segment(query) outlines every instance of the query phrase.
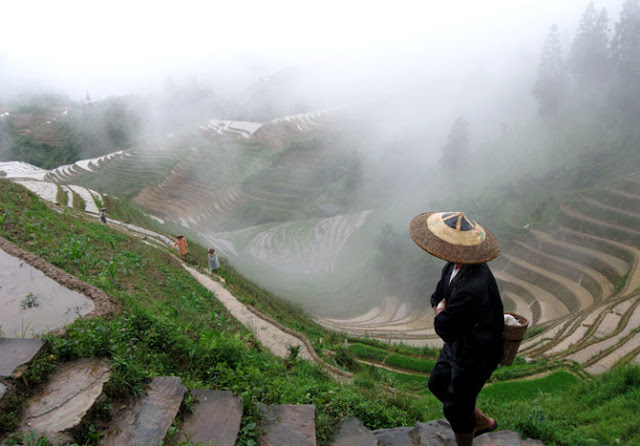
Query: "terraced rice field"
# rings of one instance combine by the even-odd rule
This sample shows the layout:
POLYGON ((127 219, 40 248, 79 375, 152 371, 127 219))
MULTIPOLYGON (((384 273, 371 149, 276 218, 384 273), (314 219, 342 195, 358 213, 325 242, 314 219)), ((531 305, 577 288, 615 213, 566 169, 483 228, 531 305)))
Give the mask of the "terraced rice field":
POLYGON ((235 121, 212 119, 200 127, 204 130, 211 131, 219 135, 222 135, 226 133, 232 133, 240 135, 246 138, 250 137, 263 125, 262 123, 235 121))
MULTIPOLYGON (((524 342, 520 350, 521 355, 534 357, 539 356, 577 361, 591 373, 601 373, 621 361, 640 362, 640 271, 638 264, 640 253, 640 174, 629 174, 606 187, 583 192, 567 198, 560 208, 561 220, 554 228, 533 228, 491 264, 500 287, 505 309, 525 316, 533 326, 543 327, 544 331, 524 342)), ((433 315, 429 309, 421 313, 409 310, 410 318, 406 316, 407 309, 396 299, 388 298, 379 306, 360 316, 347 319, 318 318, 319 323, 335 330, 350 334, 415 345, 440 345, 432 327, 433 315)))
POLYGON ((52 171, 44 170, 23 162, 5 162, 0 164, 0 170, 4 172, 4 177, 22 185, 43 199, 52 203, 58 203, 59 198, 62 197, 62 204, 71 207, 77 207, 87 212, 98 215, 99 211, 97 204, 103 202, 103 196, 98 192, 80 186, 59 184, 50 180, 52 171))
POLYGON ((72 183, 77 173, 78 174, 96 171, 104 164, 110 160, 118 158, 125 155, 124 151, 118 151, 106 155, 90 159, 77 161, 76 163, 60 166, 48 172, 48 174, 44 178, 50 181, 66 183, 72 183))
MULTIPOLYGON (((200 234, 227 257, 240 259, 260 274, 268 276, 279 271, 302 291, 311 276, 340 272, 340 256, 370 218, 371 211, 343 214, 334 205, 335 215, 325 215, 320 209, 324 192, 312 181, 319 159, 330 153, 331 148, 321 148, 315 157, 285 149, 288 137, 332 124, 331 114, 325 112, 284 117, 263 125, 256 123, 241 124, 217 120, 209 121, 202 129, 202 138, 185 143, 128 150, 58 168, 50 172, 19 163, 0 163, 0 169, 10 178, 19 181, 55 201, 60 189, 66 194, 67 205, 83 201, 85 210, 96 213, 101 191, 132 198, 160 220, 176 221, 200 234), (242 220, 255 223, 241 225, 242 220)), ((506 309, 525 316, 532 325, 545 330, 523 343, 520 354, 578 361, 594 374, 606 370, 619 361, 640 361, 640 311, 638 301, 640 286, 640 174, 627 174, 609 185, 560 197, 559 217, 553 227, 533 227, 491 263, 506 309)), ((377 306, 349 319, 318 318, 319 323, 340 332, 415 345, 441 345, 433 330, 431 310, 417 310, 391 296, 377 306)), ((320 292, 328 295, 348 282, 336 280, 320 292)), ((283 280, 283 276, 273 276, 272 283, 283 280)))
POLYGON ((234 252, 241 256, 247 256, 272 267, 293 273, 334 272, 337 257, 350 238, 365 222, 371 211, 365 211, 357 213, 327 218, 256 227, 227 233, 218 234, 218 237, 227 240, 233 244, 234 252))
POLYGON ((68 107, 58 107, 47 111, 39 112, 9 112, 7 111, 0 113, 0 119, 6 119, 10 121, 18 134, 29 137, 36 141, 45 143, 56 146, 61 143, 62 137, 56 124, 57 120, 67 114, 68 107))
POLYGON ((16 161, 10 162, 0 162, 0 171, 4 172, 3 177, 6 178, 16 178, 38 180, 44 180, 49 171, 40 168, 24 162, 16 161))

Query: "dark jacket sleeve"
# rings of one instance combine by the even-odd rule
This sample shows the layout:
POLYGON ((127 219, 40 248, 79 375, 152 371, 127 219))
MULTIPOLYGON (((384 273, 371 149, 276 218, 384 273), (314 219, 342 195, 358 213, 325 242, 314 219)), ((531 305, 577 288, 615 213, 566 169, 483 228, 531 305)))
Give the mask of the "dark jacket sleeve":
POLYGON ((445 264, 442 270, 441 274, 441 278, 438 283, 434 292, 431 296, 430 301, 432 307, 437 306, 440 301, 444 298, 444 287, 445 282, 448 278, 447 271, 448 264, 445 264))
POLYGON ((439 314, 435 319, 435 329, 437 334, 442 338, 444 342, 450 343, 455 341, 467 333, 472 320, 473 306, 473 295, 467 292, 461 292, 449 297, 447 301, 446 309, 439 314))

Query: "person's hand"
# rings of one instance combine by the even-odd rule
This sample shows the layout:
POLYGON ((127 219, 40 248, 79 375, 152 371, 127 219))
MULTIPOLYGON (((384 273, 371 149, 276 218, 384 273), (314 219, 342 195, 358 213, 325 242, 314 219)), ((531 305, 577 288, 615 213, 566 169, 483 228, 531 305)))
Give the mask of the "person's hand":
POLYGON ((446 309, 446 299, 442 299, 435 308, 434 311, 434 316, 437 317, 440 313, 446 309))

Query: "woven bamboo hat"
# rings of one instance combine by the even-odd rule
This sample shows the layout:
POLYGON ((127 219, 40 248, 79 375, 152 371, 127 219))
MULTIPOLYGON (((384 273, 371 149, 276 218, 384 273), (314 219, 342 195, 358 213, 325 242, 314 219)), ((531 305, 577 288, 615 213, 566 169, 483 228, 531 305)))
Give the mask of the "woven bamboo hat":
POLYGON ((497 257, 499 253, 499 245, 494 235, 489 231, 461 212, 432 212, 420 214, 411 221, 409 232, 412 238, 416 244, 429 253, 441 259, 456 263, 467 264, 475 264, 487 262, 497 257))

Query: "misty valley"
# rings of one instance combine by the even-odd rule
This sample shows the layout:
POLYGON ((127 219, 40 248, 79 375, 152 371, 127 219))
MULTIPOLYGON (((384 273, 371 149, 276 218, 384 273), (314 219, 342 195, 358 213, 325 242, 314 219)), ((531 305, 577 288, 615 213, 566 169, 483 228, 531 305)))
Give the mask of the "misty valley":
MULTIPOLYGON (((504 427, 551 445, 610 444, 639 441, 637 427, 612 428, 605 409, 617 391, 633 393, 632 410, 611 410, 614 425, 639 407, 640 302, 640 1, 626 0, 617 19, 610 21, 606 9, 589 2, 572 37, 557 25, 550 25, 534 59, 524 51, 515 74, 499 64, 461 71, 429 57, 408 67, 387 67, 375 75, 357 71, 346 77, 289 67, 227 90, 202 80, 168 81, 154 92, 93 98, 88 90, 80 101, 46 91, 0 92, 0 233, 8 240, 110 293, 126 310, 112 320, 70 323, 70 335, 28 335, 22 320, 23 339, 43 336, 51 343, 50 362, 92 357, 122 358, 109 397, 115 401, 145 392, 133 386, 192 366, 187 388, 219 387, 242 396, 245 409, 239 444, 255 445, 260 433, 255 421, 268 416, 248 407, 263 401, 321 405, 319 444, 328 445, 347 414, 357 413, 370 430, 411 424, 436 410, 425 384, 443 342, 436 332, 430 298, 445 263, 419 249, 408 234, 412 217, 430 211, 462 211, 490 229, 499 242, 499 255, 490 264, 505 311, 522 316, 529 325, 514 367, 499 367, 479 398, 505 417, 504 427), (267 355, 244 322, 238 323, 212 290, 227 290, 248 320, 270 321, 298 344, 282 347, 277 362, 242 355, 267 355), (383 388, 384 403, 358 401, 363 388, 383 388), (221 269, 203 276, 208 248, 215 248, 221 269), (143 347, 131 348, 117 331, 150 337, 143 347), (292 389, 282 382, 249 389, 263 375, 275 381, 292 372, 292 389), (568 401, 603 412, 581 412, 582 420, 571 419, 568 401), (170 249, 180 234, 191 244, 189 256, 170 249), (298 356, 323 367, 301 365, 298 356), (325 371, 339 383, 325 384, 325 371), (136 348, 150 355, 140 360, 136 348)), ((0 437, 16 427, 16 420, 0 419, 0 437)), ((10 267, 24 276, 33 274, 17 259, 10 267)), ((16 316, 10 327, 14 336, 22 330, 16 316)))

